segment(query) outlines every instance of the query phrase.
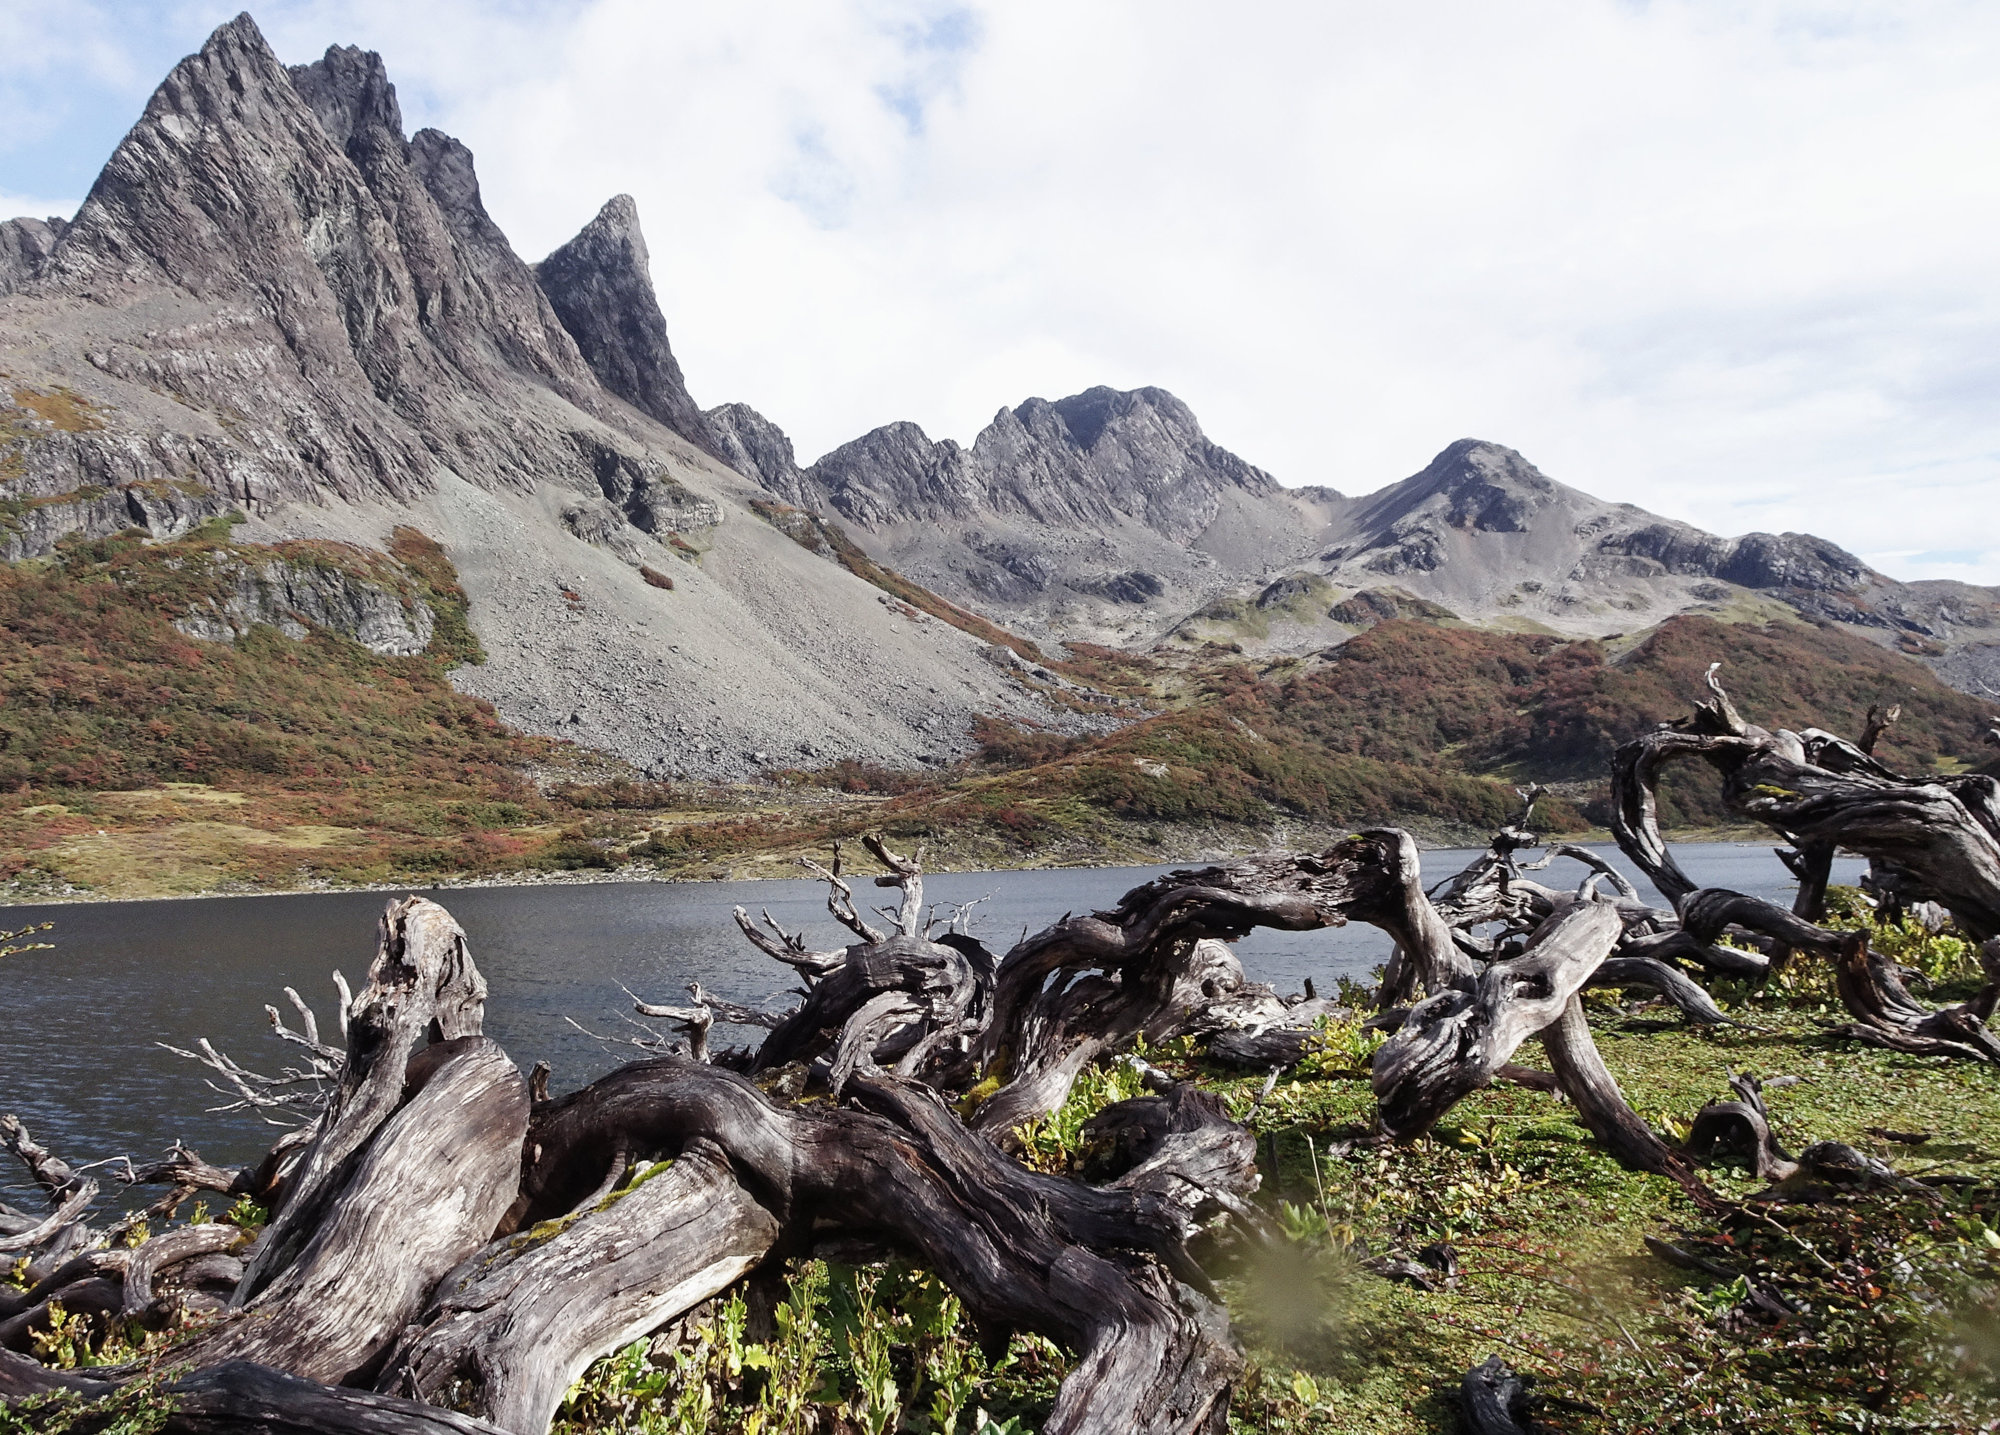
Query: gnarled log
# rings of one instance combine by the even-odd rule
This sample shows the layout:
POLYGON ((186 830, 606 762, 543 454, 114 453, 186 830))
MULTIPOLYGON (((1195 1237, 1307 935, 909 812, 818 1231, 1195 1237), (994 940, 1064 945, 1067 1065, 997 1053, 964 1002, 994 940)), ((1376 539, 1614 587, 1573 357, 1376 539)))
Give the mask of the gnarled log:
POLYGON ((1672 857, 1659 833, 1654 792, 1660 769, 1672 761, 1699 756, 1723 776, 1725 801, 1734 812, 1780 831, 1801 853, 1845 847, 1897 871, 1920 893, 1943 903, 1963 930, 1979 942, 2000 933, 2000 785, 1981 774, 1930 780, 1897 775, 1866 753, 1825 733, 1770 732, 1745 722, 1715 679, 1715 664, 1708 675, 1713 700, 1697 704, 1693 715, 1620 746, 1613 758, 1613 832, 1623 849, 1676 904, 1696 889, 1672 857))
POLYGON ((1370 1075, 1384 1129, 1399 1140, 1425 1133, 1461 1097, 1489 1083, 1522 1042, 1558 1019, 1570 1001, 1607 955, 1622 930, 1615 908, 1602 902, 1578 903, 1543 925, 1521 957, 1489 966, 1468 989, 1450 989, 1432 996, 1413 1007, 1397 1031, 1377 1052, 1370 1075))
POLYGON ((496 1043, 469 1035, 429 1047, 413 1073, 421 1085, 385 1122, 359 1156, 348 1179, 328 1195, 297 1259, 279 1272, 238 1317, 193 1340, 178 1353, 199 1367, 244 1358, 314 1380, 342 1382, 364 1370, 420 1311, 438 1279, 486 1242, 513 1198, 530 1109, 524 1080, 496 1043))
POLYGON ((1707 1104, 1696 1115, 1681 1149, 1693 1160, 1706 1161, 1720 1148, 1729 1147, 1748 1153, 1754 1174, 1763 1180, 1782 1181, 1798 1170, 1798 1162, 1786 1153, 1771 1130, 1762 1084, 1756 1077, 1746 1072, 1733 1075, 1729 1083, 1737 1098, 1707 1104))
MULTIPOLYGON (((1240 1361, 1220 1308, 1167 1272, 1197 1275, 1182 1246, 1189 1216, 1185 1190, 1169 1198, 1148 1181, 1097 1188, 1029 1171, 962 1124, 928 1088, 890 1076, 855 1075, 847 1090, 861 1108, 782 1108, 734 1074, 670 1057, 630 1065, 535 1111, 520 1202, 506 1224, 513 1228, 563 1214, 585 1192, 576 1173, 595 1170, 617 1147, 670 1154, 700 1137, 720 1146, 758 1203, 799 1236, 843 1233, 904 1251, 940 1275, 985 1330, 1036 1329, 1078 1355, 1044 1430, 1050 1432, 1189 1432, 1218 1421, 1240 1361)), ((1223 1197, 1238 1201, 1256 1182, 1248 1133, 1241 1133, 1223 1197)), ((1205 1153, 1203 1171, 1177 1179, 1182 1187, 1222 1179, 1205 1153)))
POLYGON ((641 1181, 545 1235, 535 1231, 503 1239, 446 1276, 376 1384, 380 1390, 470 1410, 519 1435, 543 1435, 569 1386, 592 1361, 648 1334, 732 1284, 767 1254, 780 1236, 779 1223, 738 1182, 723 1151, 698 1137, 684 1145, 671 1168, 641 1181))
POLYGON ((1226 942, 1261 926, 1300 932, 1362 920, 1387 930, 1404 952, 1405 984, 1432 988, 1474 971, 1421 887, 1415 841, 1399 829, 1373 829, 1317 854, 1262 854, 1223 866, 1169 873, 1127 893, 1113 910, 1070 917, 1019 943, 1000 960, 991 1019, 974 1048, 976 1064, 1007 1082, 973 1117, 980 1129, 1002 1131, 1060 1107, 1078 1071, 1141 1034, 1156 1042, 1187 1029, 1194 1015, 1243 986, 1240 965, 1202 948, 1204 940, 1226 942))
POLYGON ((321 1117, 318 1132, 284 1185, 281 1203, 231 1304, 243 1306, 289 1264, 321 1224, 326 1202, 343 1185, 351 1162, 402 1102, 409 1053, 420 1038, 444 1041, 479 1035, 487 987, 468 953, 463 931, 443 908, 423 898, 412 897, 389 903, 381 919, 369 983, 346 1014, 348 1048, 339 1081, 321 1117))

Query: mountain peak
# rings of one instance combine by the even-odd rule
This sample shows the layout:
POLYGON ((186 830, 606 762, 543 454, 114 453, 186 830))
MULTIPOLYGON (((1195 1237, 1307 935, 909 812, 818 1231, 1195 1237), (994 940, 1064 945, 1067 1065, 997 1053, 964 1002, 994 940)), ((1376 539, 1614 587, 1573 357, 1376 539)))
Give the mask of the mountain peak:
POLYGON ((294 86, 315 114, 325 132, 344 152, 349 150, 357 135, 377 131, 402 140, 402 119, 394 85, 379 54, 350 46, 330 46, 320 60, 288 68, 294 86))
POLYGON ((1168 423, 1199 435, 1199 426, 1190 410, 1176 397, 1166 390, 1150 387, 1121 391, 1105 386, 1094 386, 1077 394, 1055 401, 1048 405, 1061 419, 1077 448, 1087 451, 1094 447, 1107 429, 1117 421, 1143 410, 1153 411, 1168 423))
POLYGON ((704 449, 721 456, 723 448, 690 395, 669 342, 667 328, 650 276, 650 260, 633 198, 623 194, 612 197, 575 237, 533 267, 538 283, 592 370, 607 389, 704 449))

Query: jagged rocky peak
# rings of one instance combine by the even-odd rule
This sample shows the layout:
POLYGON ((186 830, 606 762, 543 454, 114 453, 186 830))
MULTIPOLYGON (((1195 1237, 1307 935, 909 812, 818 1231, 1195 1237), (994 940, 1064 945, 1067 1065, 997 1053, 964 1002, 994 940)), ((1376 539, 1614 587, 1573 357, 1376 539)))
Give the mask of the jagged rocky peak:
POLYGON ((901 421, 875 429, 825 455, 808 470, 807 478, 836 512, 868 528, 880 528, 897 522, 969 518, 980 511, 985 492, 980 475, 969 470, 966 451, 951 439, 933 442, 916 423, 901 421))
POLYGON ((1073 530, 1136 521, 1179 545, 1191 542, 1206 530, 1230 493, 1267 501, 1283 492, 1272 477, 1208 440, 1185 404, 1157 387, 1123 391, 1100 387, 1056 401, 1032 398, 1011 409, 1002 408, 968 450, 949 440, 933 441, 913 422, 891 423, 836 448, 801 473, 780 430, 741 404, 710 411, 721 450, 740 470, 790 501, 836 514, 872 530, 907 523, 961 522, 991 515, 1073 530))
POLYGON ((734 469, 788 502, 802 506, 808 500, 791 440, 779 426, 745 403, 729 403, 704 411, 703 419, 717 446, 717 455, 734 469))
POLYGON ((1234 491, 1262 498, 1280 491, 1275 479, 1207 439, 1191 411, 1171 393, 1151 386, 1125 392, 1101 386, 1052 402, 1032 398, 1011 410, 1002 410, 974 444, 971 464, 984 477, 984 508, 1018 514, 1049 525, 1094 524, 1133 518, 1176 542, 1190 543, 1212 523, 1226 495, 1234 491))
POLYGON ((577 236, 534 266, 540 285, 594 373, 607 389, 691 441, 720 456, 721 448, 691 396, 669 343, 667 329, 651 280, 649 256, 633 198, 622 194, 612 198, 577 236))
POLYGON ((267 276, 304 252, 285 217, 324 222, 323 249, 353 251, 358 230, 379 218, 372 204, 356 204, 357 175, 340 173, 339 151, 298 93, 247 13, 216 29, 199 52, 175 65, 105 167, 45 270, 44 280, 69 289, 100 281, 166 282, 199 296, 235 290, 248 270, 267 276), (318 184, 294 184, 309 172, 318 184))
POLYGON ((350 155, 380 134, 402 140, 402 117, 394 88, 380 54, 350 46, 331 46, 320 60, 288 68, 293 83, 333 142, 350 155))

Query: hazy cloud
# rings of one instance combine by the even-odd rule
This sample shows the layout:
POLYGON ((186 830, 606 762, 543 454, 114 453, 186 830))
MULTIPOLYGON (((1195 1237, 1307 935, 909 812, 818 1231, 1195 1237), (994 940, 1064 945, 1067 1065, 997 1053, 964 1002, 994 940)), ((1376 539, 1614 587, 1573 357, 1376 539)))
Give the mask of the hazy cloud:
MULTIPOLYGON (((348 0, 257 11, 279 53, 298 61, 337 41, 383 51, 411 121, 452 131, 476 151, 489 208, 530 259, 562 242, 618 190, 637 197, 677 350, 701 400, 747 400, 787 427, 808 456, 897 417, 967 441, 999 406, 1097 384, 1162 384, 1187 400, 1216 439, 1286 479, 1364 491, 1415 470, 1448 441, 1468 433, 1517 446, 1555 478, 1719 530, 1810 529, 1896 574, 2000 582, 2000 311, 1992 253, 2000 218, 2000 11, 1990 5, 1448 0, 1409 6, 1019 0, 984 7, 905 0, 538 4, 348 0)), ((39 104, 36 141, 0 147, 0 189, 79 194, 152 82, 231 7, 103 5, 69 7, 61 43, 23 59, 24 18, 0 21, 0 102, 65 91, 82 99, 39 104)))

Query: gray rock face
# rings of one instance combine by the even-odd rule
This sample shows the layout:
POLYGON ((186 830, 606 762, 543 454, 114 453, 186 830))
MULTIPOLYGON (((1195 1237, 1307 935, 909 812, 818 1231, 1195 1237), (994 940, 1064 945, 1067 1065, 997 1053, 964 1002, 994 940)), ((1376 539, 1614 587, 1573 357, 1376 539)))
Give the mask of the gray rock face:
POLYGON ((805 506, 808 500, 791 441, 778 426, 744 403, 730 403, 705 411, 703 418, 717 446, 716 455, 736 470, 794 506, 805 506))
POLYGON ((1517 580, 1583 582, 1668 576, 1712 578, 1756 590, 1838 593, 1857 589, 1874 577, 1860 561, 1829 542, 1806 535, 1753 534, 1730 540, 1657 517, 1630 505, 1609 505, 1548 479, 1516 451, 1469 438, 1452 444, 1419 474, 1360 500, 1339 525, 1346 540, 1321 555, 1331 571, 1358 565, 1371 573, 1404 576, 1437 572, 1450 563, 1461 569, 1511 553, 1523 559, 1529 550, 1546 551, 1551 572, 1517 575, 1517 580))
POLYGON ((24 217, 0 222, 0 294, 8 293, 36 275, 68 225, 67 221, 54 216, 46 220, 24 217))
MULTIPOLYGON (((395 93, 377 56, 343 47, 292 71, 276 61, 247 15, 218 29, 201 51, 174 68, 107 165, 75 219, 17 293, 51 317, 98 375, 174 400, 156 419, 108 425, 30 454, 13 494, 40 499, 73 493, 99 474, 125 484, 200 486, 219 508, 302 501, 409 501, 448 469, 483 485, 525 488, 550 479, 587 491, 595 485, 571 433, 600 430, 611 405, 528 271, 484 213, 468 153, 435 132, 405 141, 395 93)), ((86 532, 120 504, 92 500, 67 506, 86 532)))
POLYGON ((1270 476, 1209 441, 1187 407, 1165 390, 1149 388, 1125 392, 1099 387, 1052 403, 1038 398, 999 412, 968 452, 951 440, 932 442, 914 423, 889 424, 831 452, 795 480, 802 497, 866 528, 998 514, 1046 526, 1096 528, 1133 520, 1177 544, 1191 543, 1213 522, 1227 493, 1276 498, 1283 490, 1270 476))
POLYGON ((1863 563, 1831 543, 1810 535, 1754 533, 1737 539, 1724 539, 1667 524, 1652 524, 1634 532, 1609 536, 1600 545, 1602 551, 1652 559, 1668 572, 1707 575, 1755 589, 1797 589, 1822 593, 1848 592, 1859 587, 1872 576, 1863 563))
POLYGON ((649 256, 630 195, 615 196, 577 236, 534 267, 541 286, 594 373, 609 390, 704 449, 726 457, 689 392, 673 352, 651 280, 649 256))
POLYGON ((296 640, 308 636, 310 626, 344 634, 379 654, 412 655, 424 651, 433 636, 435 615, 421 599, 407 599, 340 569, 273 559, 255 561, 223 552, 210 560, 229 587, 225 598, 200 605, 175 620, 174 627, 197 639, 234 643, 255 624, 270 624, 296 640))
POLYGON ((801 490, 841 517, 868 528, 881 528, 897 522, 931 522, 972 517, 981 511, 984 488, 978 476, 969 471, 966 452, 950 439, 933 443, 918 425, 900 421, 875 430, 830 452, 813 465, 802 478, 801 490))
POLYGON ((720 505, 691 491, 671 475, 662 463, 634 457, 608 445, 586 445, 593 471, 604 498, 617 506, 631 526, 649 535, 664 536, 672 532, 691 536, 712 528, 724 520, 720 505))
POLYGON ((1160 598, 1166 593, 1166 584, 1156 575, 1140 569, 1121 573, 1087 576, 1068 579, 1068 586, 1076 591, 1095 595, 1116 603, 1131 605, 1142 605, 1160 598))

